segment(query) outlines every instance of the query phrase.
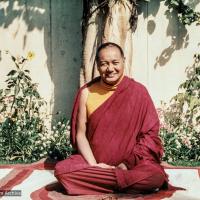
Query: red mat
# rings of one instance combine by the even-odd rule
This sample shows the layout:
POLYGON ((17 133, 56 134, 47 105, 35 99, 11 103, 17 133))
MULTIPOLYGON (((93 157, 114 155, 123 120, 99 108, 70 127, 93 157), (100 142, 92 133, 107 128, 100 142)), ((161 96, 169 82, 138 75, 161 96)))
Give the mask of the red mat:
MULTIPOLYGON (((161 190, 156 193, 147 195, 139 195, 117 194, 94 195, 78 196, 68 196, 65 192, 63 187, 56 180, 53 175, 53 171, 55 163, 43 160, 32 164, 26 164, 4 165, 0 165, 0 176, 1 180, 0 183, 1 199, 2 197, 3 191, 21 190, 22 193, 20 197, 15 197, 12 199, 22 199, 45 200, 49 199, 64 200, 95 200, 123 199, 150 200, 159 200, 172 197, 172 195, 177 191, 173 189, 167 190, 161 190)), ((193 168, 177 167, 174 169, 193 169, 197 170, 200 175, 200 168, 193 168)), ((175 167, 173 167, 168 165, 164 167, 166 168, 171 169, 175 167)), ((9 199, 6 196, 5 199, 9 199)))

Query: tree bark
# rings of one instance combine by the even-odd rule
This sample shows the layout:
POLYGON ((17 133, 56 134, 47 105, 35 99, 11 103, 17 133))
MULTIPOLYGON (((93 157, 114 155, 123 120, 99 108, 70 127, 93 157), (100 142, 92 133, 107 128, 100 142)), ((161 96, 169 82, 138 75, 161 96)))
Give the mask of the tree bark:
POLYGON ((109 0, 101 1, 95 0, 89 1, 85 0, 84 3, 83 28, 83 46, 82 63, 80 75, 80 83, 81 87, 84 83, 88 82, 98 75, 97 67, 95 62, 96 50, 99 45, 106 42, 112 42, 116 43, 121 46, 124 51, 125 57, 125 74, 131 77, 132 71, 132 36, 135 29, 135 25, 137 20, 137 16, 136 5, 135 1, 125 0, 109 0))

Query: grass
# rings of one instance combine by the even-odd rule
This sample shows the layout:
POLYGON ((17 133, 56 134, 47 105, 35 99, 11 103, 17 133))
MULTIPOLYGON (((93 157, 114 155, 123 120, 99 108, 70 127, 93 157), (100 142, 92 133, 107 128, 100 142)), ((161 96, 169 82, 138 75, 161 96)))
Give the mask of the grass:
POLYGON ((59 160, 55 160, 49 157, 45 157, 47 158, 42 158, 33 162, 34 161, 28 160, 29 161, 16 160, 18 161, 14 160, 10 161, 4 160, 1 158, 0 159, 0 165, 7 164, 28 164, 35 163, 39 161, 44 160, 41 162, 54 163, 58 161, 59 160))
POLYGON ((200 161, 191 161, 177 160, 179 161, 170 162, 169 164, 176 166, 180 166, 195 167, 200 167, 200 161))
MULTIPOLYGON (((179 166, 194 167, 200 167, 200 161, 189 161, 180 160, 176 161, 167 163, 170 164, 174 166, 179 166)), ((28 164, 33 162, 30 161, 25 162, 23 161, 10 161, 0 160, 0 165, 3 164, 28 164)))
POLYGON ((5 164, 27 164, 32 162, 30 161, 25 162, 23 161, 12 161, 0 160, 0 165, 5 164))

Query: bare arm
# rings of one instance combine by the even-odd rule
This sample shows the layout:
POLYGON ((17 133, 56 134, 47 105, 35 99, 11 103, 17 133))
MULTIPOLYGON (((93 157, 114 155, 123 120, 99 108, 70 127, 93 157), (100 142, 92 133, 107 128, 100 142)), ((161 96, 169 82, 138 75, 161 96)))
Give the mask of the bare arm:
POLYGON ((78 149, 81 154, 85 159, 91 166, 97 166, 103 168, 114 168, 114 166, 111 166, 104 163, 97 163, 97 162, 94 156, 87 138, 86 136, 86 132, 87 114, 86 104, 88 93, 88 89, 86 88, 82 91, 80 99, 78 116, 77 121, 77 133, 76 137, 78 149))
POLYGON ((76 137, 78 149, 79 151, 85 159, 90 165, 94 165, 97 164, 97 163, 95 159, 92 151, 88 141, 86 137, 86 129, 87 117, 86 102, 88 94, 88 91, 86 87, 82 92, 80 99, 78 116, 77 127, 77 133, 76 137))

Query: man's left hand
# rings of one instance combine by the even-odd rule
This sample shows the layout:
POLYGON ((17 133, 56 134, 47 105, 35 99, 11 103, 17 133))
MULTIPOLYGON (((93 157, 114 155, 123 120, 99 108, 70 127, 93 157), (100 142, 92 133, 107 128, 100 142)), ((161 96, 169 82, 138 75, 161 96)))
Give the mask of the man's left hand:
POLYGON ((126 165, 123 163, 121 163, 116 167, 122 169, 123 170, 127 170, 128 169, 126 165))

